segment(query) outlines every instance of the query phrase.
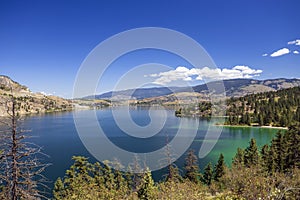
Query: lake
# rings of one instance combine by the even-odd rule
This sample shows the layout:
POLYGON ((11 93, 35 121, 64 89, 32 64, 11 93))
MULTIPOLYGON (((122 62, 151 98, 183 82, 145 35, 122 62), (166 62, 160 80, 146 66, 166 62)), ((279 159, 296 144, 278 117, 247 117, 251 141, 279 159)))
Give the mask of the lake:
MULTIPOLYGON (((85 119, 87 122, 86 126, 89 127, 88 120, 91 115, 96 114, 99 123, 109 140, 115 145, 127 151, 138 153, 148 152, 157 150, 165 146, 167 142, 171 142, 176 136, 179 126, 187 134, 196 130, 196 134, 191 143, 186 149, 193 148, 197 155, 202 144, 209 125, 211 125, 216 122, 207 119, 189 118, 178 118, 174 116, 174 110, 170 109, 162 112, 160 108, 152 109, 150 115, 148 109, 144 107, 133 107, 129 109, 129 114, 134 123, 141 127, 145 127, 150 123, 154 122, 159 123, 159 126, 163 125, 163 127, 155 136, 149 137, 145 128, 140 138, 128 135, 125 131, 119 128, 114 119, 112 111, 117 111, 119 123, 123 122, 127 123, 128 117, 127 109, 122 107, 115 108, 108 108, 100 110, 86 110, 70 112, 56 113, 34 116, 25 117, 23 127, 32 131, 28 134, 36 136, 30 139, 35 143, 43 148, 43 152, 50 157, 43 157, 43 162, 48 162, 52 164, 46 169, 45 174, 51 181, 55 181, 58 177, 62 177, 72 163, 71 157, 74 155, 80 155, 89 157, 91 162, 97 161, 89 152, 85 147, 78 134, 74 122, 74 116, 79 119, 85 119), (162 124, 161 114, 167 118, 162 124)), ((219 138, 211 151, 203 158, 199 159, 199 164, 201 171, 208 162, 216 163, 220 153, 223 153, 226 162, 229 166, 232 159, 235 154, 238 147, 246 148, 251 138, 255 138, 259 146, 270 142, 278 130, 265 128, 253 127, 224 127, 219 138)), ((163 169, 152 172, 155 180, 160 180, 162 175, 167 172, 163 169)), ((185 153, 176 161, 177 166, 183 167, 184 163, 185 153)), ((181 145, 187 145, 182 135, 181 139, 185 143, 181 145)), ((180 140, 176 144, 180 146, 180 140)), ((93 132, 93 130, 88 131, 93 132)))

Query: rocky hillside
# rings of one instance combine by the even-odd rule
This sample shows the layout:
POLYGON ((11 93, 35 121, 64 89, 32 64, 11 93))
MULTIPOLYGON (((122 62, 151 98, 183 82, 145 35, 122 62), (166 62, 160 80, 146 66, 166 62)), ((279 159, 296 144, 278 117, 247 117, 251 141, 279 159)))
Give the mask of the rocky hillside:
POLYGON ((7 108, 6 104, 11 100, 11 95, 13 95, 17 102, 17 110, 21 115, 26 114, 40 113, 51 112, 71 110, 73 109, 72 102, 68 100, 55 96, 47 96, 43 94, 39 93, 34 93, 29 90, 29 88, 18 83, 9 78, 10 77, 0 75, 0 116, 7 116, 7 108))

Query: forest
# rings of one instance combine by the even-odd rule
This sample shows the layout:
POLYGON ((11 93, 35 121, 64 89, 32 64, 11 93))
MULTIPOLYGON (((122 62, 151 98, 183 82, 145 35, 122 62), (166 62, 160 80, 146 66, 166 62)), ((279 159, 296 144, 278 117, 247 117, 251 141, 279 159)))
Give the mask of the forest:
MULTIPOLYGON (((159 182, 154 182, 151 172, 147 168, 140 173, 122 172, 122 164, 115 160, 102 163, 90 163, 87 158, 79 156, 73 156, 74 164, 66 172, 65 176, 57 179, 53 192, 54 199, 161 199, 300 199, 300 124, 290 126, 288 131, 284 133, 278 132, 270 144, 266 144, 261 148, 258 147, 255 140, 251 139, 248 146, 244 149, 238 148, 230 166, 226 166, 223 154, 220 155, 215 166, 208 162, 204 169, 199 169, 198 160, 193 150, 189 150, 186 155, 184 170, 182 172, 173 164, 168 165, 168 172, 165 177, 159 182)), ((141 167, 133 162, 132 167, 141 167)))
MULTIPOLYGON (((226 110, 225 117, 225 125, 237 125, 260 126, 288 127, 292 124, 300 121, 300 87, 290 88, 276 91, 253 94, 251 94, 241 97, 233 97, 225 100, 226 110)), ((175 115, 179 117, 211 117, 213 112, 215 115, 218 111, 216 110, 221 103, 216 102, 214 106, 211 102, 204 101, 206 102, 200 102, 196 105, 192 105, 181 107, 175 111, 175 115)))
POLYGON ((295 87, 293 88, 285 89, 274 92, 268 92, 248 95, 243 97, 236 98, 232 98, 227 100, 227 117, 226 123, 231 125, 235 125, 239 124, 246 125, 272 126, 287 127, 296 122, 300 122, 300 87, 295 87))

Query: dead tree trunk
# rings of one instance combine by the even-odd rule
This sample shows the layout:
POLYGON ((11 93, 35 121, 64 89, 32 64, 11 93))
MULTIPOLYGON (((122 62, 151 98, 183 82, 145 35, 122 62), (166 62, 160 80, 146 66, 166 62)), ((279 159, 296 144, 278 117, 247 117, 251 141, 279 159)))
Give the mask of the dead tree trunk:
POLYGON ((10 98, 6 99, 5 103, 7 110, 7 118, 0 120, 2 126, 1 127, 0 140, 1 138, 0 147, 1 152, 0 155, 0 183, 1 187, 0 194, 0 199, 9 199, 13 200, 26 199, 40 199, 44 197, 42 193, 38 190, 38 186, 45 186, 44 184, 46 180, 42 174, 43 170, 49 165, 40 162, 37 155, 42 153, 40 148, 33 144, 28 142, 29 136, 26 136, 24 131, 21 129, 19 124, 20 118, 17 111, 18 109, 18 105, 16 99, 12 94, 10 98))

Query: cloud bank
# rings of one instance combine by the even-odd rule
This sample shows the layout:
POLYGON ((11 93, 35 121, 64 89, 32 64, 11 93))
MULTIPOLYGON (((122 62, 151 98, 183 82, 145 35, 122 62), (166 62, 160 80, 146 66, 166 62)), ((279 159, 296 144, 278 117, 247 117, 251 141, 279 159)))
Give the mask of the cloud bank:
POLYGON ((290 50, 287 48, 284 48, 280 49, 274 52, 269 56, 273 57, 276 57, 284 55, 290 53, 290 50))
POLYGON ((251 69, 250 67, 246 66, 239 65, 229 69, 225 68, 223 69, 217 68, 213 69, 206 67, 199 69, 201 68, 195 68, 189 69, 183 66, 178 66, 176 69, 164 72, 161 72, 156 74, 144 75, 147 77, 152 77, 157 78, 152 82, 156 84, 165 85, 173 81, 185 81, 204 80, 202 79, 211 80, 221 80, 225 79, 246 78, 251 78, 257 76, 259 76, 262 72, 262 70, 251 69))
POLYGON ((289 41, 288 44, 290 45, 294 45, 292 44, 299 46, 300 46, 300 39, 295 39, 297 40, 289 41))

